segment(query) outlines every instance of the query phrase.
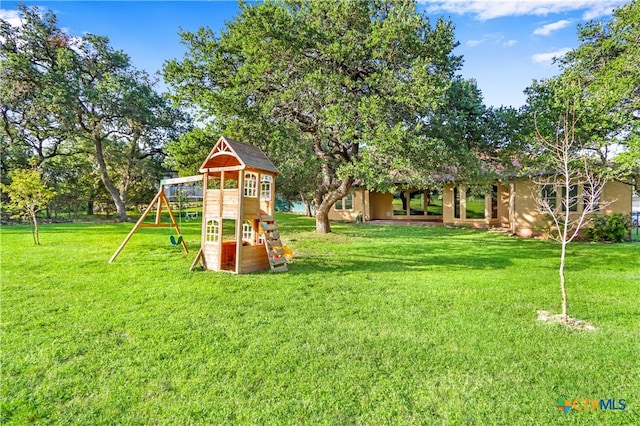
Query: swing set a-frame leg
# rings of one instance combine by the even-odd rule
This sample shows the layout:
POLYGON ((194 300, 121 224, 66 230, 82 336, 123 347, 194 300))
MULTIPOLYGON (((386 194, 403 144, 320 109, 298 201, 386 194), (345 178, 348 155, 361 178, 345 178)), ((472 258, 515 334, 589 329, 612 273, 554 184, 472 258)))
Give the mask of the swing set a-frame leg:
POLYGON ((206 269, 206 265, 204 256, 204 252, 202 248, 201 247, 196 256, 189 269, 191 271, 193 271, 199 263, 204 269, 206 269))
MULTIPOLYGON (((165 194, 164 193, 164 185, 161 185, 160 190, 149 204, 135 225, 115 252, 110 259, 108 263, 112 263, 126 245, 135 232, 140 228, 145 227, 168 227, 175 226, 178 234, 181 235, 181 231, 176 221, 165 194), (154 224, 143 224, 143 222, 152 209, 157 203, 157 210, 154 224), (162 205, 164 201, 171 220, 171 224, 165 224, 161 223, 162 205)), ((189 253, 183 238, 181 244, 185 253, 189 253)))

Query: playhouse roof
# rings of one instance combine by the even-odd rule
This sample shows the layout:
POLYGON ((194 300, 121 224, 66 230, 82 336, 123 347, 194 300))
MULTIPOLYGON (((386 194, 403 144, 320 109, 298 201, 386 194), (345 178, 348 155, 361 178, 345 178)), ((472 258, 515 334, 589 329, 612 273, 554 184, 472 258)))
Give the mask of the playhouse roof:
POLYGON ((234 170, 250 168, 270 172, 275 174, 279 174, 278 170, 260 148, 256 146, 224 137, 223 135, 218 141, 207 157, 200 168, 200 172, 204 173, 210 169, 227 169, 234 170))

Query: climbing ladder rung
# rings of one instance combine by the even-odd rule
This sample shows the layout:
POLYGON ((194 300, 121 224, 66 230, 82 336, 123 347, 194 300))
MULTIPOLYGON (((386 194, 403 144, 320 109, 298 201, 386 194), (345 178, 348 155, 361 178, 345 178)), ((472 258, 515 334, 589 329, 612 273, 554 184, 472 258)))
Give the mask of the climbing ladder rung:
POLYGON ((274 258, 271 262, 271 264, 275 266, 280 265, 286 265, 286 259, 283 257, 275 259, 274 258))
POLYGON ((273 217, 273 216, 264 215, 260 217, 261 227, 263 231, 265 248, 269 261, 270 266, 272 271, 279 272, 287 271, 287 262, 279 233, 278 226, 273 217))
POLYGON ((271 232, 265 233, 266 240, 277 241, 281 238, 278 231, 273 231, 271 232))
POLYGON ((273 256, 280 256, 284 255, 284 251, 282 247, 280 246, 281 247, 271 248, 270 253, 273 256))

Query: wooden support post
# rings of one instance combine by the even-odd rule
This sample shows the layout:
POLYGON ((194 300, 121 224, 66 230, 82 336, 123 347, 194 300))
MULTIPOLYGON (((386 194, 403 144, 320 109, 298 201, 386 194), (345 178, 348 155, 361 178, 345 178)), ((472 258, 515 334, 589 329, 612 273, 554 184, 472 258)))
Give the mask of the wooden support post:
MULTIPOLYGON (((109 263, 113 262, 131 238, 134 233, 140 228, 149 227, 168 227, 175 226, 178 234, 181 235, 181 231, 176 221, 166 196, 164 193, 164 186, 161 185, 159 192, 156 194, 132 229, 110 259, 109 263), (162 202, 165 203, 171 220, 171 224, 165 224, 161 223, 162 202), (154 206, 155 204, 157 208, 156 216, 154 224, 143 224, 143 222, 154 206)), ((188 250, 183 238, 181 244, 184 252, 188 254, 188 250)))
MULTIPOLYGON (((162 190, 161 194, 161 198, 166 202, 168 209, 168 211, 172 225, 174 226, 179 236, 181 235, 181 231, 173 213, 173 212, 169 205, 169 202, 164 193, 162 190)), ((188 253, 188 250, 183 238, 181 242, 181 245, 185 253, 188 253)))
POLYGON ((189 269, 191 271, 193 271, 198 264, 199 262, 205 270, 206 269, 206 261, 205 261, 203 248, 200 248, 196 257, 192 263, 189 269))

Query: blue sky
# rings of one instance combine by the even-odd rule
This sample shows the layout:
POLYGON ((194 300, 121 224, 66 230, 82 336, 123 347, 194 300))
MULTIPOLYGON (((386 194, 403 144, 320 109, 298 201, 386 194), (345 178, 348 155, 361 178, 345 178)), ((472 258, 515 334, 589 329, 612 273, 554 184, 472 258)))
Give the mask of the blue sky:
MULTIPOLYGON (((456 28, 455 35, 460 44, 453 53, 464 56, 464 64, 460 73, 466 78, 475 78, 483 93, 485 104, 494 106, 507 105, 518 107, 526 102, 523 91, 533 80, 549 77, 558 73, 558 68, 551 63, 551 58, 578 46, 577 26, 591 20, 609 20, 613 9, 629 1, 623 0, 419 0, 419 10, 426 13, 434 22, 440 16, 452 20, 456 28)), ((58 18, 58 25, 73 35, 81 35, 88 32, 109 37, 113 47, 129 54, 135 66, 153 73, 160 70, 165 60, 183 57, 185 50, 178 36, 178 29, 195 30, 202 26, 208 26, 218 33, 238 12, 237 2, 226 1, 50 1, 28 0, 26 5, 52 9, 58 18)), ((0 6, 0 17, 17 26, 16 2, 3 0, 0 6)))

